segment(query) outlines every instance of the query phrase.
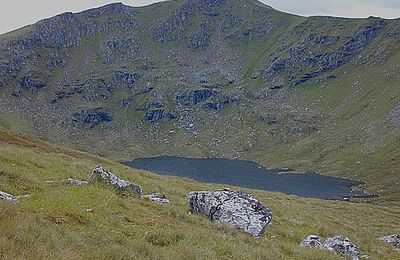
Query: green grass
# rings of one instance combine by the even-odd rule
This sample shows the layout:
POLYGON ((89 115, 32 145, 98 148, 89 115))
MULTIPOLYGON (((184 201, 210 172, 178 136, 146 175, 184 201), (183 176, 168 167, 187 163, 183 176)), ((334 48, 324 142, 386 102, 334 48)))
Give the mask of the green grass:
POLYGON ((275 193, 236 188, 232 188, 249 192, 255 195, 272 210, 274 215, 272 223, 267 229, 265 236, 260 239, 255 239, 233 228, 211 223, 203 217, 189 214, 186 194, 193 190, 206 190, 224 187, 220 185, 204 184, 181 178, 162 176, 129 168, 110 160, 77 151, 65 149, 12 134, 4 131, 0 131, 0 190, 17 195, 30 195, 20 198, 20 204, 16 206, 0 200, 0 259, 72 259, 76 258, 105 259, 127 258, 132 259, 281 259, 341 259, 331 254, 312 250, 301 250, 298 246, 302 239, 309 234, 316 234, 325 237, 341 234, 349 236, 361 249, 362 255, 367 254, 373 259, 397 259, 398 255, 391 246, 379 243, 376 238, 382 235, 400 232, 398 225, 399 207, 389 207, 363 203, 355 203, 307 199, 275 193), (120 194, 108 186, 101 183, 95 183, 85 187, 77 187, 44 183, 48 180, 59 180, 71 177, 82 179, 88 178, 91 169, 100 164, 116 174, 130 181, 140 184, 146 193, 157 191, 164 193, 173 203, 168 207, 120 194), (94 210, 87 213, 88 207, 94 210))
MULTIPOLYGON (((311 251, 299 251, 298 245, 302 238, 312 233, 323 236, 345 234, 361 246, 362 252, 376 259, 388 259, 396 257, 391 247, 376 243, 376 237, 400 231, 398 226, 400 141, 398 127, 389 124, 385 116, 399 102, 398 71, 400 52, 396 38, 389 39, 383 32, 349 63, 294 88, 286 87, 281 90, 270 90, 270 81, 282 79, 285 84, 291 76, 302 76, 310 68, 300 67, 292 74, 253 79, 253 73, 265 70, 274 57, 290 57, 290 48, 297 48, 302 37, 310 34, 340 36, 340 41, 329 47, 328 52, 341 46, 362 26, 372 23, 370 19, 350 19, 317 17, 305 18, 265 9, 266 15, 253 15, 253 8, 242 8, 241 4, 232 5, 232 13, 246 20, 247 24, 228 30, 222 38, 237 30, 241 32, 260 23, 276 22, 280 25, 268 35, 240 43, 230 42, 227 37, 218 48, 213 46, 220 40, 218 23, 212 33, 211 50, 195 51, 188 49, 186 39, 161 45, 152 40, 151 29, 172 15, 186 1, 170 1, 135 10, 139 23, 137 29, 84 38, 79 46, 68 50, 65 66, 49 71, 44 61, 35 67, 38 71, 48 71, 51 75, 48 86, 39 91, 27 91, 19 98, 9 95, 19 87, 15 85, 5 86, 0 93, 0 125, 10 130, 119 161, 162 154, 199 157, 210 156, 247 159, 258 162, 268 167, 287 167, 300 171, 317 171, 327 175, 345 176, 364 181, 369 191, 380 196, 374 204, 334 202, 300 198, 273 193, 253 191, 274 213, 274 219, 264 238, 255 240, 233 229, 211 224, 202 217, 188 215, 186 195, 189 191, 221 187, 170 177, 163 177, 130 169, 104 158, 45 144, 2 131, 0 135, 0 189, 17 195, 30 194, 17 208, 0 200, 1 258, 202 258, 335 259, 332 255, 311 251), (220 111, 203 111, 199 105, 190 113, 200 134, 190 134, 177 121, 150 124, 143 121, 144 113, 134 110, 144 102, 156 99, 153 95, 134 97, 131 107, 126 111, 121 108, 121 101, 150 85, 163 95, 166 110, 173 111, 176 106, 174 101, 178 83, 189 89, 203 88, 200 84, 184 84, 181 79, 193 73, 205 71, 211 75, 210 83, 223 84, 217 89, 225 95, 238 95, 240 100, 220 111), (146 192, 162 191, 174 202, 167 207, 120 195, 100 184, 80 188, 45 184, 46 179, 87 178, 91 169, 100 164, 119 175, 142 185, 146 192), (141 74, 141 78, 131 90, 118 85, 108 100, 89 101, 77 95, 54 104, 48 103, 67 71, 72 84, 85 82, 92 77, 110 77, 118 70, 141 74), (101 64, 96 52, 111 34, 138 36, 140 47, 137 58, 110 65, 101 64), (115 121, 93 128, 87 126, 71 127, 71 117, 73 113, 99 106, 108 108, 115 121), (232 85, 220 82, 221 76, 215 67, 235 75, 237 82, 232 85), (278 119, 282 124, 272 126, 258 119, 260 115, 278 119), (314 124, 319 131, 292 132, 293 127, 308 128, 314 124), (155 69, 144 70, 139 67, 146 61, 155 63, 155 69), (337 75, 337 79, 315 84, 328 75, 337 75), (276 106, 267 105, 272 101, 278 101, 276 106), (91 214, 85 208, 94 208, 91 214)), ((31 26, 0 36, 1 43, 32 33, 31 26)), ((196 32, 202 19, 196 14, 186 22, 187 33, 196 32)), ((398 30, 398 22, 392 20, 386 29, 390 32, 398 30)), ((93 86, 89 94, 104 94, 105 90, 93 86)), ((318 53, 328 47, 315 45, 309 51, 318 53)), ((46 57, 56 50, 47 48, 42 55, 46 57)), ((93 23, 105 22, 100 18, 93 23)))

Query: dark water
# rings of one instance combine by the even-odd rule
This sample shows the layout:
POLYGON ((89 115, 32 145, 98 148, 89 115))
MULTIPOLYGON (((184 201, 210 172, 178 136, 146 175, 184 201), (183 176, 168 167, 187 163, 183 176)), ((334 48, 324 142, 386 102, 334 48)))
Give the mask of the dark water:
POLYGON ((350 197, 365 197, 369 195, 363 191, 358 189, 352 190, 352 186, 357 186, 362 183, 352 180, 327 176, 312 173, 302 174, 268 169, 254 162, 238 160, 206 158, 200 158, 202 159, 160 156, 158 157, 138 159, 128 162, 124 162, 125 165, 153 172, 164 175, 169 175, 190 178, 202 182, 224 184, 269 191, 273 191, 305 197, 339 200, 350 197))

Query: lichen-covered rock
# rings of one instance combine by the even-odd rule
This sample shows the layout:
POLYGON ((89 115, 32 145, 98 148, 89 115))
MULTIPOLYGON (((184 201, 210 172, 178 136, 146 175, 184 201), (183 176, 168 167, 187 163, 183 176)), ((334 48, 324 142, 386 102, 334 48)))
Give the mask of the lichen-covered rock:
POLYGON ((154 193, 146 195, 145 195, 142 197, 151 201, 156 202, 163 204, 170 204, 170 201, 167 199, 166 199, 165 195, 158 193, 154 193))
POLYGON ((1 198, 14 204, 18 204, 19 202, 19 200, 14 196, 5 192, 0 191, 0 198, 1 198))
POLYGON ((330 238, 326 239, 324 243, 323 244, 323 249, 344 257, 347 257, 353 260, 358 260, 360 255, 360 249, 354 244, 350 241, 350 239, 344 236, 337 236, 330 238))
POLYGON ((316 248, 321 249, 322 248, 322 244, 319 236, 313 235, 309 235, 301 242, 300 247, 305 247, 316 248))
POLYGON ((92 176, 94 176, 99 179, 102 180, 106 181, 112 185, 117 189, 123 191, 127 191, 132 193, 140 197, 140 195, 141 197, 143 192, 141 186, 138 185, 124 180, 119 178, 115 175, 112 173, 107 171, 103 168, 101 166, 97 166, 92 172, 92 176))
POLYGON ((400 251, 400 235, 394 234, 392 235, 384 236, 379 238, 379 240, 393 245, 395 246, 397 251, 400 251))
POLYGON ((212 221, 219 223, 225 223, 235 227, 256 237, 262 236, 266 227, 272 220, 272 212, 267 208, 257 199, 251 195, 246 193, 238 192, 227 190, 217 190, 215 191, 207 191, 191 192, 188 194, 189 198, 189 202, 190 212, 196 214, 202 214, 208 217, 212 221))

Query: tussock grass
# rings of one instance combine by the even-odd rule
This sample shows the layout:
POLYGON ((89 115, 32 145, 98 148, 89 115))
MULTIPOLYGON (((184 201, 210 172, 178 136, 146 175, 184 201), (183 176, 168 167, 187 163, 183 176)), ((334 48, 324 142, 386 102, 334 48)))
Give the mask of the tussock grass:
POLYGON ((398 223, 399 207, 388 207, 362 203, 355 203, 307 199, 275 193, 236 188, 254 194, 271 209, 274 215, 272 224, 267 228, 265 236, 260 239, 255 239, 233 228, 211 223, 203 217, 189 214, 186 195, 189 191, 222 188, 222 185, 203 184, 182 178, 155 175, 150 173, 129 168, 115 162, 80 152, 58 148, 52 145, 35 141, 0 130, 0 189, 16 195, 31 195, 25 198, 20 198, 21 203, 16 206, 0 200, 0 259, 181 259, 340 259, 339 257, 326 253, 313 250, 300 250, 298 246, 302 239, 309 234, 315 234, 326 237, 338 234, 344 234, 361 247, 362 255, 368 255, 373 259, 398 259, 399 255, 388 245, 382 244, 375 239, 382 235, 400 232, 398 223), (90 170, 99 164, 121 177, 141 185, 145 192, 161 191, 172 201, 172 205, 166 206, 124 195, 101 183, 95 183, 84 187, 50 184, 44 182, 48 180, 58 180, 70 177, 85 179, 90 175, 90 170), (90 213, 85 209, 94 209, 90 213))

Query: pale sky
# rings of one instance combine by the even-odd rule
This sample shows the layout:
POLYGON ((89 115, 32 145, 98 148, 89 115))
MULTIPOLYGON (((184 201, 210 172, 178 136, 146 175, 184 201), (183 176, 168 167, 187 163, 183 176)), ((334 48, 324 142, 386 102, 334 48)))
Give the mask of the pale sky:
MULTIPOLYGON (((161 1, 159 0, 118 0, 114 1, 106 0, 1 0, 0 19, 0 34, 4 33, 58 14, 69 11, 76 12, 114 2, 122 2, 127 5, 136 6, 142 6, 161 1)), ((279 10, 300 15, 308 16, 313 15, 323 15, 353 17, 360 17, 377 16, 385 18, 400 18, 400 0, 260 0, 263 2, 279 10)))

